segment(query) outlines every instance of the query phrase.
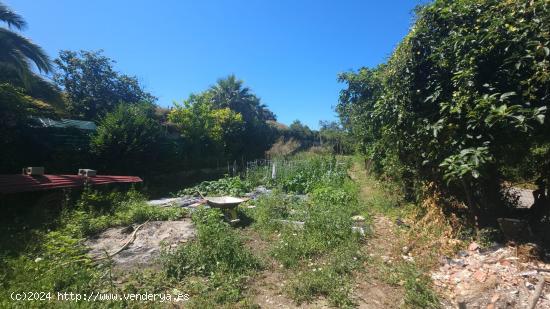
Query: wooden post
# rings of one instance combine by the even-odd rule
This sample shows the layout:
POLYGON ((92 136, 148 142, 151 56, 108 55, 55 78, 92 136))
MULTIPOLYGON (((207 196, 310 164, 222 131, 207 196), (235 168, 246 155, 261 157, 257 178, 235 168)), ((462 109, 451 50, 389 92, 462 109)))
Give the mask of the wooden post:
POLYGON ((272 173, 271 178, 274 179, 276 178, 276 166, 275 162, 273 162, 272 167, 272 173))

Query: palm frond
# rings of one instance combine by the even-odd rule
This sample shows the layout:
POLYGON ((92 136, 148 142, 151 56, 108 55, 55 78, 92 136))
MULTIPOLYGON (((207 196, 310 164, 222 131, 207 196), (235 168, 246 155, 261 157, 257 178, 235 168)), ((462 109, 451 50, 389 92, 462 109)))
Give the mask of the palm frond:
POLYGON ((27 25, 23 18, 18 14, 9 9, 9 8, 2 3, 0 3, 0 21, 7 23, 10 28, 13 27, 19 30, 20 30, 24 29, 27 25))
MULTIPOLYGON (((35 44, 28 39, 16 33, 0 27, 0 59, 7 57, 16 60, 15 65, 18 66, 22 63, 26 62, 28 66, 28 61, 22 58, 27 58, 32 61, 41 72, 48 73, 52 70, 50 59, 41 47, 35 44)), ((0 60, 1 61, 6 61, 7 60, 0 60)))

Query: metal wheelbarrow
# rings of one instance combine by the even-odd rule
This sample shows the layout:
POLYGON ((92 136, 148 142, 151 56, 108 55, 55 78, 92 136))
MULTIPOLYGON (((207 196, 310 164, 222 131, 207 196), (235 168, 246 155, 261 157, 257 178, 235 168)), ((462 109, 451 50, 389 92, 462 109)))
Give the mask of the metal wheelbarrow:
POLYGON ((232 224, 235 224, 241 221, 239 220, 237 213, 237 206, 243 202, 247 201, 249 198, 239 198, 228 196, 222 196, 218 197, 204 197, 206 202, 210 207, 215 208, 221 209, 223 213, 226 220, 232 224))

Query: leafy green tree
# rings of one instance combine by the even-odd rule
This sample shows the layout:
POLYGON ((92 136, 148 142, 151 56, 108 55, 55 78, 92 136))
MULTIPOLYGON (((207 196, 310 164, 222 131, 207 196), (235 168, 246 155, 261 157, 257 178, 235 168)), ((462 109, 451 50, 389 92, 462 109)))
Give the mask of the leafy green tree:
POLYGON ((32 42, 11 29, 23 30, 27 25, 22 17, 8 8, 5 4, 0 3, 0 21, 7 24, 8 28, 0 27, 0 68, 4 70, 14 71, 22 81, 27 81, 33 74, 30 62, 34 63, 41 72, 47 73, 51 71, 51 65, 50 60, 42 48, 32 42))
MULTIPOLYGON (((336 109, 340 117, 340 121, 345 129, 350 133, 360 151, 364 153, 372 162, 379 163, 374 158, 379 158, 382 153, 387 150, 377 142, 381 140, 382 128, 384 121, 376 109, 376 104, 380 99, 384 90, 382 79, 382 75, 384 68, 384 64, 376 68, 372 69, 366 68, 362 68, 357 72, 349 72, 343 73, 338 76, 339 81, 346 84, 346 88, 341 91, 339 102, 336 109)), ((382 167, 378 163, 375 167, 380 172, 382 167)))
POLYGON ((340 154, 348 154, 352 153, 354 149, 353 144, 350 139, 349 135, 339 123, 334 121, 320 121, 319 126, 320 128, 318 134, 322 145, 330 145, 335 153, 340 154))
POLYGON ((136 104, 142 102, 154 103, 156 98, 144 90, 136 77, 126 75, 115 71, 113 67, 114 61, 103 55, 101 51, 83 51, 77 52, 64 50, 60 52, 58 58, 54 60, 57 67, 54 77, 55 83, 64 90, 67 97, 68 111, 73 117, 90 120, 98 120, 106 114, 116 109, 117 105, 123 102, 129 104, 136 104))
POLYGON ((188 100, 184 101, 182 105, 176 104, 168 116, 169 121, 176 125, 194 156, 198 157, 209 154, 217 156, 223 156, 226 158, 233 158, 237 150, 242 147, 240 139, 243 133, 243 117, 229 108, 214 108, 212 101, 212 93, 206 92, 198 95, 191 95, 188 100))
POLYGON ((92 136, 91 143, 91 150, 96 157, 100 167, 105 172, 127 173, 132 172, 141 175, 154 173, 153 169, 162 154, 160 150, 162 134, 162 130, 158 121, 154 118, 155 108, 153 104, 145 102, 136 104, 119 104, 114 111, 107 113, 99 122, 96 133, 92 136))
POLYGON ((237 79, 235 75, 230 75, 226 78, 219 79, 216 84, 209 89, 212 95, 212 101, 216 108, 224 108, 226 107, 242 115, 245 122, 251 123, 258 121, 276 120, 275 116, 265 105, 261 103, 259 98, 251 92, 250 88, 244 86, 242 80, 237 79))
POLYGON ((311 144, 313 141, 315 137, 313 131, 306 125, 302 124, 300 120, 295 120, 290 124, 289 129, 289 133, 290 137, 294 138, 301 142, 302 142, 302 144, 306 143, 307 144, 311 144))
POLYGON ((550 92, 550 15, 548 3, 544 0, 524 1, 471 0, 465 1, 438 0, 419 9, 414 27, 393 53, 387 63, 380 67, 342 74, 339 79, 348 85, 341 93, 338 109, 343 124, 363 145, 363 150, 383 174, 403 183, 403 187, 413 191, 427 181, 437 184, 440 189, 467 202, 470 210, 479 214, 496 215, 499 207, 501 181, 509 177, 503 172, 516 169, 532 158, 532 154, 536 149, 540 165, 534 168, 532 176, 548 179, 550 153, 540 153, 548 148, 550 132, 546 118, 550 92))
POLYGON ((246 149, 243 147, 238 151, 239 156, 252 158, 264 155, 263 154, 275 140, 272 127, 268 125, 267 121, 275 121, 276 117, 257 96, 253 94, 250 88, 244 86, 243 81, 238 79, 233 75, 230 75, 226 78, 219 79, 208 91, 214 108, 228 108, 237 113, 242 115, 244 126, 244 131, 241 137, 242 141, 242 146, 246 145, 246 149))
POLYGON ((23 18, 11 10, 0 2, 0 21, 7 24, 8 28, 0 28, 0 83, 9 83, 18 88, 22 88, 26 93, 34 98, 47 102, 59 111, 63 108, 64 102, 58 90, 50 82, 45 80, 40 76, 32 71, 31 65, 33 62, 40 72, 48 74, 51 70, 51 64, 49 58, 41 48, 13 30, 23 30, 27 25, 23 18))

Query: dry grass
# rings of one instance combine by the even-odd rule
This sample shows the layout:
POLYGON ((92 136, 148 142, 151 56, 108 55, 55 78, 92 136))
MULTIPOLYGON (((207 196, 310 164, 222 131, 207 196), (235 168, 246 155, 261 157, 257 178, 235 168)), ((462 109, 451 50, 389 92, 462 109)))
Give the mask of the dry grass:
POLYGON ((266 150, 266 156, 271 159, 271 158, 282 157, 287 157, 295 153, 301 146, 299 142, 292 138, 287 141, 283 138, 279 138, 267 152, 266 150))
POLYGON ((437 263, 439 256, 444 255, 450 256, 465 246, 464 242, 458 239, 462 226, 459 219, 453 214, 449 217, 446 216, 441 205, 441 200, 438 194, 435 193, 425 198, 419 207, 411 207, 406 217, 406 222, 411 222, 410 227, 406 232, 405 237, 406 245, 421 267, 427 269, 432 267, 437 263))

